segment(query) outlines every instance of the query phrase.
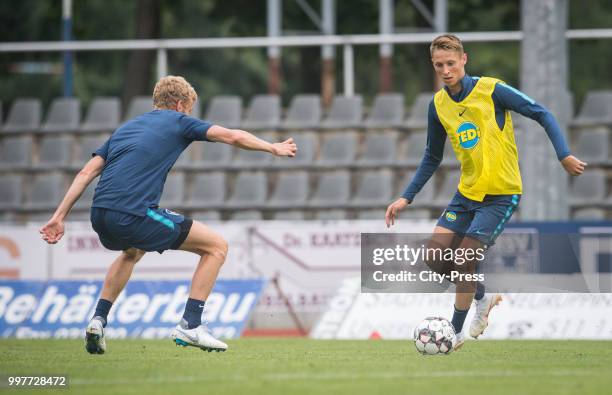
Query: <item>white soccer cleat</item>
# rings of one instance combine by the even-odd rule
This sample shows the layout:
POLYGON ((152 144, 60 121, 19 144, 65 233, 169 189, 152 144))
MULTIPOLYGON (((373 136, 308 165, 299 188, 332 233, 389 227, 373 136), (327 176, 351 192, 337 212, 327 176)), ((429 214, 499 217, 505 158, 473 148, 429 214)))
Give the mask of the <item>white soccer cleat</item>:
POLYGON ((102 319, 98 317, 93 317, 90 321, 86 329, 85 344, 86 350, 91 354, 104 354, 106 350, 106 346, 104 333, 104 329, 102 319))
POLYGON ((177 346, 193 346, 209 352, 215 351, 220 352, 226 351, 228 347, 225 343, 213 337, 205 324, 192 329, 188 329, 179 323, 172 332, 171 336, 177 346))
POLYGON ((456 343, 454 347, 453 346, 453 351, 457 351, 461 349, 463 346, 465 341, 465 337, 462 331, 461 333, 456 334, 456 343))
POLYGON ((492 308, 499 304, 502 300, 502 296, 498 294, 489 295, 485 295, 482 299, 476 301, 476 312, 471 323, 470 328, 470 335, 474 338, 478 338, 484 331, 488 325, 488 317, 492 308))

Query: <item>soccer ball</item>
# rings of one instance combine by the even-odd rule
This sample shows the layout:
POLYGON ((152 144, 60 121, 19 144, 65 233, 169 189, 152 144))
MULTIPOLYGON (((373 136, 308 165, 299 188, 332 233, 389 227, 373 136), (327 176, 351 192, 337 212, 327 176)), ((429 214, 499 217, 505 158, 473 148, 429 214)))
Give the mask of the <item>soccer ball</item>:
POLYGON ((455 346, 457 341, 456 333, 452 325, 447 319, 440 317, 427 317, 414 329, 414 340, 417 351, 424 355, 439 355, 451 353, 455 346))

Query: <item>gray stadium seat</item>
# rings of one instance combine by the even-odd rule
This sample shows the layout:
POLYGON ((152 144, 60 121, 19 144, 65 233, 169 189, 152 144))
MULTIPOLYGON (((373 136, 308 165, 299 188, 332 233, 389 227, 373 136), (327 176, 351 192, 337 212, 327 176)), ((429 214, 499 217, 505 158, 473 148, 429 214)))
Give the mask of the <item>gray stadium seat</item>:
POLYGON ((397 133, 386 133, 382 134, 367 134, 364 143, 364 152, 357 162, 358 165, 363 166, 387 166, 397 164, 396 152, 398 137, 397 133))
POLYGON ((226 208, 256 208, 263 207, 265 203, 268 186, 267 185, 267 178, 265 174, 261 172, 243 172, 238 174, 234 183, 234 189, 232 195, 225 205, 226 208))
POLYGON ((203 170, 225 168, 229 167, 232 159, 233 149, 231 145, 221 143, 203 142, 205 143, 194 142, 192 144, 195 154, 195 159, 192 164, 194 168, 203 170))
POLYGON ((425 209, 415 209, 411 207, 407 207, 409 208, 403 210, 399 215, 399 218, 403 219, 420 220, 427 220, 431 219, 431 214, 429 210, 425 209))
POLYGON ((423 157, 427 143, 427 133, 423 132, 412 132, 404 144, 403 147, 398 163, 407 165, 414 166, 418 165, 421 161, 423 157))
POLYGON ((206 172, 198 174, 193 178, 190 191, 187 197, 186 204, 187 208, 199 208, 203 209, 212 208, 218 208, 222 206, 226 195, 226 177, 224 172, 206 172))
POLYGON ((0 140, 0 169, 6 170, 11 169, 21 169, 30 167, 32 159, 32 151, 33 142, 31 136, 14 136, 10 137, 6 137, 0 140))
POLYGON ((80 139, 77 144, 77 153, 72 163, 72 167, 76 169, 82 168, 92 157, 92 153, 96 151, 100 147, 108 140, 108 136, 87 136, 80 139))
POLYGON ((363 110, 362 97, 358 95, 356 96, 335 96, 330 111, 321 123, 321 129, 327 129, 356 128, 362 126, 362 114, 363 110))
POLYGON ((253 221, 262 220, 263 216, 261 212, 257 210, 240 210, 242 211, 237 211, 231 214, 230 216, 230 220, 247 221, 253 221))
POLYGON ((300 172, 284 173, 280 174, 274 191, 267 203, 267 207, 272 208, 292 208, 305 206, 309 192, 309 183, 308 174, 302 171, 300 172))
POLYGON ((29 98, 21 98, 14 101, 8 113, 7 119, 3 126, 2 131, 7 133, 20 132, 34 132, 39 129, 42 115, 42 107, 39 99, 29 98))
POLYGON ((211 123, 219 125, 228 128, 237 128, 240 126, 242 114, 242 99, 237 96, 216 96, 212 98, 205 115, 205 120, 211 123))
POLYGON ((216 221, 220 221, 221 219, 221 214, 219 211, 211 210, 208 210, 204 211, 198 211, 192 212, 191 217, 195 220, 202 222, 216 221))
POLYGON ((318 207, 329 208, 344 207, 347 205, 350 193, 350 175, 348 171, 337 171, 335 172, 325 173, 319 176, 318 182, 313 197, 307 204, 311 207, 318 207))
POLYGON ((385 207, 392 202, 391 201, 393 192, 393 176, 391 170, 383 170, 379 171, 373 171, 365 172, 362 176, 353 199, 351 200, 350 205, 352 207, 385 207))
POLYGON ((172 169, 180 170, 192 168, 195 157, 197 149, 196 148, 198 142, 192 142, 180 155, 172 169))
POLYGON ((172 208, 178 209, 184 206, 185 194, 185 175, 181 172, 172 172, 168 174, 160 202, 160 207, 173 209, 172 208))
POLYGON ((40 174, 35 177, 31 184, 31 188, 27 197, 27 200, 24 208, 28 210, 50 210, 56 208, 66 192, 64 183, 64 179, 61 174, 53 173, 51 174, 40 174))
POLYGON ((457 191, 460 177, 460 170, 454 170, 452 171, 447 171, 443 179, 440 189, 436 194, 435 203, 440 206, 447 206, 451 199, 453 198, 457 191))
POLYGON ((293 97, 285 119, 282 121, 281 126, 284 129, 318 129, 321 121, 321 98, 317 95, 301 94, 293 97))
POLYGON ((357 214, 357 219, 364 220, 373 220, 384 221, 385 219, 386 210, 384 209, 363 209, 365 210, 360 210, 357 214))
POLYGON ((41 132, 52 133, 73 132, 77 130, 79 126, 81 105, 80 100, 76 98, 63 97, 61 98, 57 98, 52 101, 47 117, 40 130, 41 132))
MULTIPOLYGON (((69 222, 70 221, 83 222, 89 222, 90 220, 90 210, 88 209, 85 209, 81 210, 75 210, 71 211, 68 217, 69 222)), ((51 212, 49 216, 49 219, 52 214, 51 212)))
POLYGON ((580 176, 574 179, 570 189, 570 203, 573 205, 581 205, 597 203, 603 203, 606 196, 606 175, 604 171, 599 169, 590 169, 580 176))
POLYGON ((579 208, 581 209, 576 209, 573 213, 572 217, 574 220, 593 221, 606 220, 606 215, 605 210, 600 208, 579 208))
POLYGON ((401 126, 404 119, 404 97, 402 94, 394 93, 388 93, 384 94, 378 94, 375 99, 372 109, 364 124, 366 128, 396 128, 401 126))
POLYGON ((124 120, 125 121, 132 119, 142 114, 149 112, 153 110, 153 102, 151 96, 134 96, 131 100, 126 114, 124 120))
POLYGON ((344 220, 348 218, 348 214, 345 210, 337 209, 333 209, 331 210, 323 210, 317 211, 315 215, 315 219, 320 220, 344 220))
POLYGON ((428 109, 430 101, 433 99, 434 93, 432 92, 428 92, 426 93, 420 93, 417 97, 411 108, 410 113, 404 125, 407 128, 413 130, 423 130, 427 128, 428 109))
POLYGON ((358 144, 357 137, 354 133, 348 132, 337 134, 325 138, 317 165, 323 167, 332 167, 353 165, 355 158, 358 144))
MULTIPOLYGON (((435 197, 435 185, 437 177, 435 173, 434 174, 423 187, 420 192, 416 195, 414 200, 411 204, 411 206, 431 206, 433 201, 435 197)), ((405 177, 400 181, 396 194, 397 197, 401 196, 411 181, 416 171, 412 171, 407 173, 405 177)), ((448 197, 449 202, 451 197, 448 197)))
POLYGON ((276 95, 255 95, 252 99, 247 110, 246 116, 242 123, 242 128, 245 130, 273 130, 277 129, 280 123, 280 98, 276 95))
POLYGON ((196 101, 193 105, 191 114, 189 115, 196 118, 200 118, 201 116, 201 104, 199 100, 196 100, 196 101))
POLYGON ((590 164, 601 163, 608 161, 609 151, 609 132, 607 128, 603 127, 589 130, 583 130, 579 133, 575 148, 573 151, 576 156, 590 164))
POLYGON ((20 209, 21 205, 23 193, 23 179, 21 175, 12 175, 7 174, 3 175, 0 175, 0 210, 20 209))
POLYGON ((96 187, 99 180, 99 176, 91 182, 77 201, 74 206, 75 209, 89 209, 92 203, 96 187))
POLYGON ((305 219, 305 215, 303 211, 299 210, 284 210, 274 213, 273 218, 274 220, 293 221, 300 221, 305 219))
POLYGON ((72 150, 72 138, 68 136, 44 136, 39 143, 39 154, 38 163, 36 167, 48 169, 56 168, 57 169, 68 167, 70 163, 72 150))
POLYGON ((120 120, 120 100, 116 97, 95 97, 89 106, 84 122, 80 126, 79 131, 84 133, 95 132, 112 132, 119 126, 120 120))
POLYGON ((315 134, 306 132, 307 133, 301 133, 291 136, 298 148, 298 150, 295 157, 291 158, 283 157, 274 157, 273 164, 276 167, 286 168, 303 167, 313 166, 315 154, 317 150, 317 145, 318 139, 315 134))
POLYGON ((578 115, 572 123, 577 126, 587 126, 601 124, 612 124, 612 90, 601 90, 597 91, 588 91, 578 115))
MULTIPOLYGON (((246 170, 255 168, 259 168, 272 166, 274 156, 267 152, 250 150, 238 149, 236 155, 231 164, 233 168, 246 170)), ((276 142, 278 139, 269 134, 258 133, 257 136, 262 139, 269 142, 276 142)))

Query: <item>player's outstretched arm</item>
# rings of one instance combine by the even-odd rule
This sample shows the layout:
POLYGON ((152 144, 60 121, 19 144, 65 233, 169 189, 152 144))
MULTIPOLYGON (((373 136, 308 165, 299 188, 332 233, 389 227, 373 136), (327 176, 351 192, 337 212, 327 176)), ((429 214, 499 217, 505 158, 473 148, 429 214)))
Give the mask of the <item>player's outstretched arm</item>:
POLYGON ((411 202, 405 198, 401 197, 389 205, 386 212, 385 217, 386 226, 389 227, 392 225, 394 225, 395 219, 401 210, 408 206, 411 202))
POLYGON ((573 155, 569 155, 560 161, 566 172, 573 176, 577 176, 582 175, 584 171, 587 163, 580 160, 573 155))
POLYGON ((90 160, 76 176, 62 201, 51 218, 39 231, 45 241, 50 244, 55 244, 61 239, 64 233, 64 221, 70 210, 86 188, 101 172, 105 163, 104 157, 96 156, 90 160))
POLYGON ((248 132, 242 130, 228 129, 217 125, 213 125, 208 130, 206 136, 209 141, 221 142, 239 147, 243 149, 268 152, 277 156, 281 156, 294 157, 297 151, 297 147, 292 138, 290 138, 280 143, 270 143, 260 139, 248 132))

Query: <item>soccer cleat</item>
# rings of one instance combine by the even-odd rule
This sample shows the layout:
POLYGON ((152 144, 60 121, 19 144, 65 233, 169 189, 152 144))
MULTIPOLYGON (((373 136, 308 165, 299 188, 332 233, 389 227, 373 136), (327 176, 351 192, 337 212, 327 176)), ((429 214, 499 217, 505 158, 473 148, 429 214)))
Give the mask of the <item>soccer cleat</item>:
POLYGON ((465 337, 462 331, 461 333, 456 334, 456 343, 453 349, 453 351, 457 351, 461 349, 463 346, 465 341, 465 337))
POLYGON ((106 350, 106 345, 105 340, 103 323, 101 317, 93 317, 90 321, 86 329, 85 344, 86 350, 91 354, 104 354, 106 350))
POLYGON ((225 343, 213 337, 208 329, 206 325, 199 325, 198 327, 191 329, 187 329, 186 323, 182 322, 181 324, 177 325, 171 334, 172 338, 177 346, 193 346, 209 352, 215 351, 220 352, 226 351, 228 347, 225 343))
POLYGON ((502 296, 498 294, 494 294, 492 295, 486 295, 481 299, 476 301, 476 312, 470 326, 470 335, 474 338, 478 338, 484 331, 488 325, 488 317, 492 308, 497 305, 502 301, 502 296))

